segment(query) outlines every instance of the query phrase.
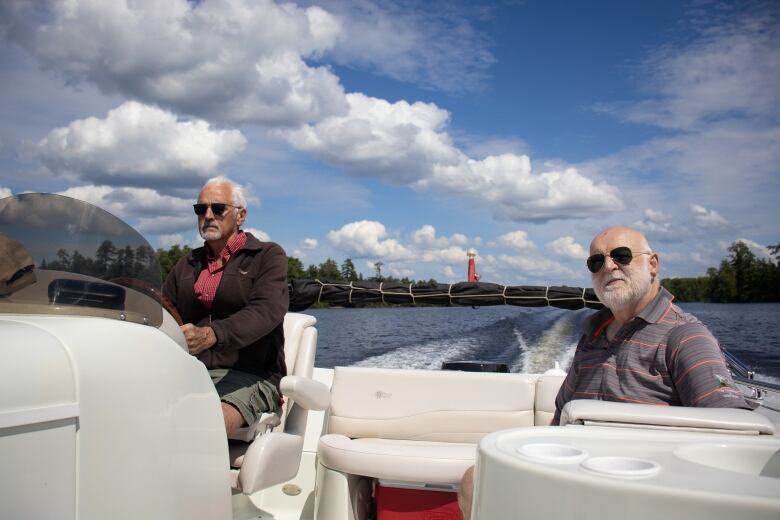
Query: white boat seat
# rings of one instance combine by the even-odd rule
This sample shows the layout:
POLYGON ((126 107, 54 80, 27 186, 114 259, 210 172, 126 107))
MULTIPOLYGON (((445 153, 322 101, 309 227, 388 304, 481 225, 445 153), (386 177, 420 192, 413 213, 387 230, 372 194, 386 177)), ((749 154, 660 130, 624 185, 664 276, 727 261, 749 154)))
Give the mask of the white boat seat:
POLYGON ((670 406, 663 406, 593 400, 573 400, 566 404, 562 411, 560 425, 572 424, 623 427, 638 427, 656 429, 666 429, 750 435, 773 435, 776 429, 770 419, 756 412, 744 409, 726 408, 709 408, 670 406))
POLYGON ((369 438, 351 439, 341 434, 330 434, 322 437, 318 447, 320 462, 325 466, 346 473, 396 481, 448 484, 457 484, 467 468, 474 464, 477 444, 369 438))
POLYGON ((317 338, 316 321, 314 317, 302 314, 287 313, 284 320, 285 356, 288 375, 281 380, 280 389, 285 401, 280 414, 263 414, 258 421, 246 428, 241 429, 230 438, 251 443, 239 448, 231 447, 232 466, 237 469, 231 470, 231 485, 235 490, 249 494, 292 479, 297 473, 301 458, 308 410, 323 410, 328 407, 330 396, 327 386, 312 379, 317 338))
POLYGON ((327 468, 347 474, 399 481, 435 484, 454 484, 459 482, 465 470, 475 462, 477 442, 488 433, 502 429, 535 425, 536 417, 548 424, 553 414, 545 415, 550 408, 554 409, 554 398, 562 376, 543 377, 545 401, 537 400, 537 385, 541 379, 538 375, 483 373, 419 370, 393 370, 358 367, 337 367, 334 371, 327 435, 320 438, 318 448, 319 462, 327 468), (542 406, 541 414, 537 413, 536 406, 542 406))

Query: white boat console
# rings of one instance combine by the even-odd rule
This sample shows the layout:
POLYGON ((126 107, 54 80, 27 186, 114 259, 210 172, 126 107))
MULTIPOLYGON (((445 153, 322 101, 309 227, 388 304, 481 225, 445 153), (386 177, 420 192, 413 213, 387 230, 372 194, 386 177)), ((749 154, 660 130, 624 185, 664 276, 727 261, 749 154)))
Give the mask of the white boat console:
MULTIPOLYGON (((712 433, 682 429, 658 429, 658 424, 646 429, 636 424, 629 426, 624 424, 618 427, 570 425, 563 427, 543 427, 506 430, 487 435, 479 444, 475 489, 475 499, 472 518, 482 520, 515 518, 521 510, 523 518, 567 519, 572 518, 639 519, 678 518, 711 520, 741 518, 776 520, 780 515, 780 441, 776 435, 741 432, 723 433, 721 428, 712 433)), ((754 415, 758 417, 750 427, 765 424, 760 415, 745 410, 747 416, 754 415)))

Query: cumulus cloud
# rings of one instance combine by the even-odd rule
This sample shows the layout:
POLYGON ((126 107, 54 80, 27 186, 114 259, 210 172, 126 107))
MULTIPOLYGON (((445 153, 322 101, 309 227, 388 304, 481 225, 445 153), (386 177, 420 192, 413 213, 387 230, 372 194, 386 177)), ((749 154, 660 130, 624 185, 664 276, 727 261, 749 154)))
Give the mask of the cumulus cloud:
MULTIPOLYGON (((383 272, 401 276, 413 276, 409 274, 396 274, 418 269, 423 264, 432 264, 449 280, 465 280, 468 256, 466 249, 454 243, 468 242, 468 237, 458 233, 451 235, 458 238, 437 237, 433 226, 425 225, 409 234, 408 240, 389 238, 385 225, 374 221, 361 221, 351 223, 329 233, 328 238, 332 246, 350 256, 367 259, 366 266, 374 273, 376 262, 383 262, 383 272)), ((539 252, 522 231, 505 234, 489 241, 487 247, 498 252, 477 256, 477 265, 484 281, 527 280, 532 277, 537 280, 543 280, 547 283, 556 283, 560 280, 578 279, 583 273, 575 271, 539 252), (506 253, 507 250, 521 253, 517 254, 506 253)), ((581 260, 587 256, 582 248, 569 237, 555 241, 568 247, 565 257, 581 260), (574 258, 575 248, 580 248, 580 254, 574 258)))
POLYGON ((394 263, 397 267, 403 262, 418 262, 448 264, 464 264, 467 258, 466 249, 462 246, 469 241, 465 235, 456 233, 449 237, 438 237, 433 226, 425 225, 411 233, 408 243, 392 238, 387 238, 387 231, 382 223, 374 221, 360 221, 347 224, 338 230, 328 232, 328 239, 333 246, 352 256, 360 258, 366 257, 394 263))
POLYGON ((306 258, 310 252, 317 248, 319 241, 313 238, 304 238, 292 252, 292 256, 301 259, 306 258))
POLYGON ((727 220, 714 210, 709 210, 702 206, 695 204, 690 204, 690 210, 693 215, 695 222, 702 227, 723 227, 729 224, 727 220))
POLYGON ((772 259, 773 257, 772 253, 767 247, 752 240, 744 238, 739 238, 735 241, 745 244, 757 257, 765 259, 772 259))
POLYGON ((251 227, 247 227, 242 229, 251 234, 261 241, 271 241, 270 235, 266 232, 262 230, 255 228, 251 227))
POLYGON ((570 167, 538 173, 532 172, 530 159, 527 155, 505 154, 478 160, 471 159, 454 146, 445 129, 450 114, 435 105, 426 103, 390 102, 356 93, 346 95, 351 109, 346 115, 326 118, 320 122, 281 133, 298 149, 308 151, 356 176, 376 177, 392 184, 406 184, 417 188, 462 196, 491 207, 499 218, 511 220, 546 220, 558 218, 579 218, 622 209, 623 205, 618 189, 604 182, 597 183, 570 167))
POLYGON ((386 228, 381 222, 363 220, 344 225, 339 230, 331 230, 327 236, 332 245, 346 252, 359 258, 366 257, 371 257, 391 260, 408 259, 412 257, 411 251, 395 239, 387 238, 386 228))
POLYGON ((496 240, 499 244, 506 246, 519 251, 523 251, 532 250, 536 248, 535 244, 528 237, 527 232, 518 229, 517 231, 509 232, 499 236, 496 240))
POLYGON ((45 137, 30 147, 29 152, 55 173, 70 174, 99 184, 133 186, 178 186, 199 184, 207 177, 215 173, 218 165, 242 150, 247 142, 238 130, 216 130, 203 120, 181 121, 172 113, 135 102, 127 102, 108 112, 104 120, 92 117, 75 121, 64 127, 53 130, 45 137))
POLYGON ((6 188, 2 186, 0 186, 0 198, 9 197, 13 195, 12 191, 8 188, 6 188))
POLYGON ((530 158, 524 155, 505 154, 498 156, 491 156, 479 161, 462 157, 462 161, 455 166, 435 164, 430 178, 420 180, 416 186, 423 188, 431 188, 450 193, 465 195, 493 208, 494 214, 499 218, 515 221, 527 220, 534 221, 544 221, 553 219, 582 218, 623 209, 623 204, 618 188, 603 182, 597 183, 578 172, 576 168, 568 168, 537 173, 532 172, 530 158))
POLYGON ((429 174, 431 165, 440 163, 455 164, 460 156, 443 129, 449 118, 449 113, 431 103, 398 101, 393 103, 359 93, 353 93, 346 95, 350 108, 347 114, 325 118, 317 124, 309 125, 283 133, 296 148, 311 152, 325 160, 342 167, 355 176, 367 176, 376 177, 393 184, 410 184, 429 174))
POLYGON ((300 245, 301 249, 306 250, 312 250, 316 248, 318 244, 318 240, 317 239, 309 238, 305 238, 300 245))
POLYGON ((426 248, 445 248, 453 246, 464 246, 468 243, 468 239, 464 234, 456 233, 449 237, 437 237, 435 227, 429 224, 425 224, 411 234, 412 243, 418 246, 426 248))
POLYGON ((588 256, 588 252, 583 246, 576 242, 572 236, 563 236, 551 242, 546 246, 559 256, 566 258, 578 260, 584 259, 588 256))
POLYGON ((235 122, 256 122, 275 125, 294 125, 344 111, 346 106, 338 79, 327 68, 308 66, 304 60, 317 57, 334 45, 341 31, 338 19, 319 7, 300 8, 290 3, 277 5, 269 0, 214 0, 203 2, 172 0, 161 2, 150 0, 106 2, 95 0, 33 4, 20 0, 0 3, 0 15, 9 36, 32 54, 47 67, 63 74, 69 82, 90 81, 104 90, 202 117, 235 122))
MULTIPOLYGON (((105 91, 199 117, 234 123, 251 122, 273 127, 297 149, 309 152, 353 175, 460 197, 492 208, 497 218, 513 220, 542 220, 587 217, 623 207, 616 187, 589 179, 573 168, 531 173, 529 157, 515 152, 471 158, 455 146, 446 130, 450 113, 431 103, 381 100, 358 93, 347 94, 329 68, 310 65, 319 59, 372 68, 391 77, 419 79, 424 83, 442 85, 445 78, 463 86, 468 82, 451 70, 466 71, 465 76, 475 78, 492 59, 480 35, 458 10, 478 11, 483 8, 447 8, 448 16, 441 16, 440 4, 414 9, 362 2, 330 5, 336 15, 317 7, 248 0, 100 2, 96 0, 35 6, 20 0, 11 0, 0 7, 7 34, 47 67, 63 74, 69 82, 89 81, 105 91), (426 78, 424 71, 441 75, 438 79, 426 78)), ((206 146, 197 149, 205 155, 193 154, 189 163, 174 152, 180 148, 160 137, 158 128, 129 128, 130 121, 121 121, 107 136, 131 138, 121 151, 80 130, 82 126, 111 127, 111 116, 105 121, 84 120, 54 131, 35 147, 35 156, 55 171, 64 170, 102 184, 149 185, 160 178, 160 169, 166 167, 166 179, 199 176, 244 146, 243 135, 200 127, 206 146), (75 138, 84 149, 71 144, 75 138)), ((167 125, 181 130, 183 123, 168 115, 167 125)), ((114 119, 136 107, 118 108, 114 119)))
POLYGON ((418 252, 418 258, 424 262, 435 262, 457 264, 465 262, 467 258, 467 252, 464 248, 455 246, 450 246, 442 249, 435 249, 425 250, 418 252))

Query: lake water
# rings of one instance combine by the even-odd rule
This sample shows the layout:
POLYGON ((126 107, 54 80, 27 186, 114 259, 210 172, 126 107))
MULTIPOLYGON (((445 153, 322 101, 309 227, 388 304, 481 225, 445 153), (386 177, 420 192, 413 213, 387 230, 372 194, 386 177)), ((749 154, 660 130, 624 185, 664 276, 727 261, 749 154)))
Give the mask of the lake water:
MULTIPOLYGON (((473 309, 468 307, 414 307, 309 309, 305 312, 317 318, 319 335, 316 365, 327 368, 352 365, 398 368, 419 368, 438 369, 444 361, 467 360, 493 361, 507 363, 513 372, 542 372, 553 367, 556 362, 567 369, 586 319, 594 311, 588 310, 570 311, 552 308, 527 308, 508 306, 493 306, 473 309)), ((757 378, 780 383, 780 304, 719 304, 690 303, 679 305, 685 310, 695 315, 711 329, 722 345, 758 374, 757 378)))

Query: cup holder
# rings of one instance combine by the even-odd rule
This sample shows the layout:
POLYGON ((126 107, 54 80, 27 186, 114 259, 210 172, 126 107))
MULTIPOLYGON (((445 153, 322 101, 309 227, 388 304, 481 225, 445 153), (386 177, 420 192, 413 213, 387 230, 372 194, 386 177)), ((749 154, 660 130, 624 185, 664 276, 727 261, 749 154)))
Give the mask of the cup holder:
POLYGON ((550 464, 576 464, 581 462, 588 457, 588 453, 584 450, 570 445, 550 443, 533 443, 520 446, 517 450, 519 454, 533 461, 550 464))
POLYGON ((625 478, 645 478, 654 476, 660 472, 661 466, 657 463, 650 460, 630 457, 614 456, 604 456, 600 457, 595 457, 585 460, 580 464, 583 468, 591 472, 606 476, 625 478))

